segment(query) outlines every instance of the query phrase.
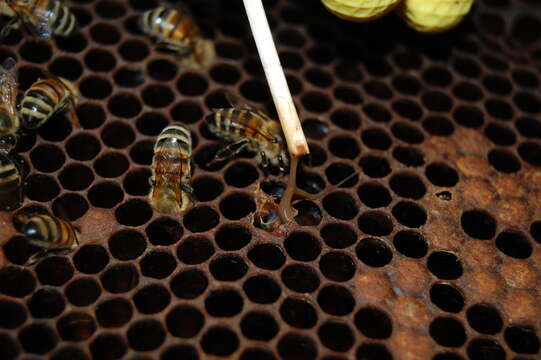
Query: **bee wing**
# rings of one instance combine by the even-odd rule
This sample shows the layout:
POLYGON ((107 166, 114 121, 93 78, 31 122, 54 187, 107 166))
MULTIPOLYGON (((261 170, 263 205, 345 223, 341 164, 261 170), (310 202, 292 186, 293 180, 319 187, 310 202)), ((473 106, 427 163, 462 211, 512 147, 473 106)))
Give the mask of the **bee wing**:
POLYGON ((5 104, 9 104, 8 108, 12 116, 17 116, 16 111, 16 100, 18 87, 16 75, 13 69, 16 63, 14 59, 8 56, 3 62, 0 67, 0 102, 5 104))
POLYGON ((236 108, 243 109, 253 112, 264 118, 265 120, 270 121, 275 121, 269 117, 263 109, 250 105, 243 101, 240 97, 229 92, 224 92, 225 97, 228 102, 231 106, 236 108))

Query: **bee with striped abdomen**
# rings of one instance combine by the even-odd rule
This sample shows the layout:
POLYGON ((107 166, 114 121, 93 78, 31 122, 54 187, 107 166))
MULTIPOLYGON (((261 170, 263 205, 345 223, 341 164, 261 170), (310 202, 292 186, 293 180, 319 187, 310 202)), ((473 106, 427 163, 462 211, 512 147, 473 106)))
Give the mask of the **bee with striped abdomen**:
POLYGON ((170 50, 177 52, 186 65, 196 68, 206 68, 214 61, 215 53, 213 41, 204 38, 201 34, 199 28, 190 14, 183 6, 178 9, 171 9, 160 7, 142 13, 139 19, 139 26, 144 33, 156 39, 158 45, 170 50))
POLYGON ((15 60, 9 56, 0 66, 0 148, 6 152, 8 152, 15 147, 17 140, 17 133, 19 129, 19 119, 16 104, 18 87, 16 75, 13 71, 13 67, 15 66, 15 60))
POLYGON ((75 109, 79 99, 79 92, 76 86, 68 80, 58 77, 51 77, 46 79, 41 79, 35 82, 25 93, 21 105, 21 109, 22 125, 26 128, 31 129, 35 129, 41 126, 51 117, 56 113, 61 111, 69 107, 71 120, 74 125, 78 125, 78 118, 75 109))
POLYGON ((7 152, 0 152, 0 210, 5 211, 10 211, 19 207, 23 200, 23 176, 22 169, 13 157, 7 155, 7 152))
POLYGON ((73 34, 77 28, 77 20, 71 11, 59 0, 5 0, 7 7, 3 12, 9 15, 10 9, 14 16, 11 21, 5 25, 0 34, 0 37, 6 37, 12 29, 17 28, 22 24, 26 26, 32 33, 47 39, 53 35, 63 37, 67 37, 73 34))
POLYGON ((190 163, 192 148, 192 144, 191 135, 188 129, 179 123, 175 123, 166 127, 160 134, 154 147, 154 155, 152 163, 152 175, 150 179, 151 189, 149 196, 150 201, 152 205, 158 212, 173 215, 179 214, 186 210, 193 201, 193 190, 190 184, 191 174, 191 167, 190 163))
POLYGON ((27 261, 26 265, 31 265, 43 257, 53 253, 62 253, 70 251, 76 248, 79 243, 79 234, 75 228, 67 221, 47 214, 37 214, 39 215, 28 216, 23 223, 22 232, 26 237, 29 242, 33 245, 43 248, 43 250, 35 254, 27 261))
POLYGON ((245 149, 255 152, 257 155, 257 160, 265 169, 270 165, 278 167, 281 173, 284 173, 289 164, 287 148, 282 131, 280 123, 272 119, 262 111, 246 104, 242 103, 237 99, 228 94, 227 97, 233 108, 228 108, 218 109, 206 117, 206 121, 210 131, 219 137, 232 142, 216 154, 214 159, 211 163, 225 160, 237 154, 245 149))

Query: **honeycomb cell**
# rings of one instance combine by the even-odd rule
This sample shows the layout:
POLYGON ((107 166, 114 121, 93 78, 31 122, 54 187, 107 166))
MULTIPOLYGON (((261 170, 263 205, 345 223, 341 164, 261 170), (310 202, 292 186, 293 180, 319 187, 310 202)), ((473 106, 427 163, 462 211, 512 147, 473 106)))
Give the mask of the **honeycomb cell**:
POLYGON ((242 354, 239 359, 242 360, 276 360, 276 358, 270 351, 262 349, 256 348, 250 348, 245 350, 242 354))
POLYGON ((225 256, 217 257, 210 262, 209 269, 211 273, 216 280, 223 281, 236 281, 240 279, 245 275, 248 270, 248 266, 243 260, 242 258, 236 255, 227 255, 225 256))
POLYGON ((441 279, 446 280, 453 280, 457 279, 462 276, 463 268, 460 260, 454 254, 447 252, 437 251, 430 254, 427 261, 427 266, 430 271, 436 276, 441 279))
POLYGON ((84 351, 78 348, 74 347, 67 346, 57 351, 52 355, 51 360, 88 360, 89 358, 85 353, 84 351))
POLYGON ((425 224, 427 219, 427 215, 424 209, 416 204, 412 202, 402 201, 395 205, 392 210, 392 213, 396 220, 403 225, 412 228, 417 228, 425 224))
POLYGON ((254 246, 248 253, 248 257, 252 263, 254 263, 257 267, 268 270, 276 270, 282 267, 285 262, 285 256, 280 248, 270 243, 264 243, 254 246))
POLYGON ((20 348, 16 341, 9 335, 4 333, 0 333, 0 350, 5 358, 8 360, 12 360, 16 359, 20 352, 20 348))
POLYGON ((144 314, 149 314, 158 313, 168 306, 171 300, 171 296, 168 290, 163 286, 159 284, 151 284, 144 287, 137 291, 133 297, 133 301, 138 311, 144 314))
POLYGON ((250 312, 245 315, 242 319, 240 323, 241 330, 244 337, 251 340, 268 341, 274 338, 278 334, 279 327, 276 321, 272 316, 267 313, 263 312, 250 312))
POLYGON ((374 238, 365 238, 360 241, 356 248, 356 253, 358 258, 365 264, 372 267, 382 267, 386 265, 391 262, 392 258, 392 252, 383 240, 378 239, 374 238))
POLYGON ((425 138, 421 131, 414 126, 408 124, 404 122, 396 122, 391 128, 393 135, 400 140, 409 144, 419 144, 423 142, 425 138))
POLYGON ((503 326, 503 321, 498 311, 494 307, 487 304, 475 304, 468 309, 466 313, 468 322, 471 327, 478 332, 483 334, 494 335, 500 332, 503 326))
MULTIPOLYGON (((57 183, 54 178, 45 175, 35 174, 37 175, 32 175, 26 178, 26 196, 30 199, 36 201, 42 202, 46 202, 50 201, 59 195, 60 191, 60 187, 57 183)), ((70 190, 74 190, 68 187, 66 187, 70 190)))
POLYGON ((93 304, 99 297, 101 293, 101 289, 98 283, 94 279, 87 277, 81 277, 75 280, 74 280, 67 285, 65 289, 65 294, 68 301, 72 304, 76 306, 85 306, 93 304))
POLYGON ((306 265, 297 264, 287 266, 283 271, 281 275, 282 281, 288 288, 296 292, 303 293, 307 293, 314 292, 320 286, 320 281, 316 272, 313 268, 306 265))
POLYGON ((183 234, 183 229, 181 225, 176 221, 169 218, 164 217, 153 221, 147 226, 145 231, 149 241, 151 243, 154 245, 162 245, 164 246, 171 245, 179 241, 183 234))
POLYGON ((366 337, 374 339, 385 339, 390 337, 392 332, 392 322, 388 315, 383 311, 374 307, 364 307, 355 314, 354 322, 358 330, 366 337))
POLYGON ((145 104, 151 107, 156 108, 162 108, 167 106, 173 102, 174 98, 174 94, 169 88, 165 86, 156 85, 152 85, 145 88, 142 93, 142 97, 145 104))
POLYGON ((131 95, 125 93, 121 93, 113 96, 109 99, 108 104, 108 108, 111 113, 116 116, 123 118, 131 118, 136 116, 142 111, 142 106, 138 99, 131 95))
POLYGON ((442 310, 447 312, 456 313, 460 312, 464 306, 465 301, 463 295, 460 290, 452 285, 444 283, 437 283, 432 285, 430 289, 430 301, 437 306, 442 310))
POLYGON ((466 341, 466 335, 465 330, 462 324, 457 320, 453 318, 447 317, 437 317, 430 325, 430 334, 435 341, 439 344, 443 346, 452 347, 459 347, 463 345, 466 341))
POLYGON ((63 340, 75 342, 84 341, 91 337, 96 330, 97 326, 93 317, 85 313, 77 312, 73 312, 60 318, 57 322, 57 329, 58 333, 63 340))
POLYGON ((318 331, 318 335, 319 339, 324 346, 334 351, 340 352, 344 352, 349 350, 353 346, 354 342, 354 338, 353 334, 351 330, 347 324, 334 321, 328 321, 319 327, 318 331))
POLYGON ((194 233, 207 231, 217 226, 219 222, 219 215, 211 207, 207 206, 197 206, 184 215, 184 226, 189 230, 194 233))
POLYGON ((109 333, 102 333, 95 338, 90 344, 89 348, 91 353, 94 360, 100 359, 109 360, 114 360, 119 359, 123 357, 127 350, 127 346, 121 335, 109 333))
POLYGON ((538 354, 540 347, 540 343, 534 327, 530 326, 525 326, 511 325, 506 328, 504 333, 504 337, 506 342, 513 351, 520 354, 538 354))
POLYGON ((84 103, 79 105, 77 109, 77 115, 81 126, 86 129, 93 129, 97 128, 103 124, 106 117, 105 113, 102 108, 98 105, 90 103, 84 103))
POLYGON ((122 43, 119 48, 119 52, 123 59, 129 62, 134 62, 141 61, 146 58, 149 54, 149 50, 146 44, 140 41, 136 40, 127 40, 122 43))
POLYGON ((521 158, 526 162, 534 166, 541 166, 541 147, 537 144, 530 142, 526 142, 521 144, 518 148, 518 152, 521 158))
POLYGON ((354 218, 357 214, 359 210, 353 198, 349 194, 342 192, 334 192, 324 198, 322 202, 324 209, 332 216, 338 219, 345 220, 350 220, 354 218))
POLYGON ((525 259, 531 256, 532 252, 532 246, 525 235, 519 232, 507 230, 502 232, 497 236, 496 241, 496 247, 503 253, 508 256, 515 258, 521 259, 525 259))
POLYGON ((117 183, 113 182, 101 182, 94 185, 89 189, 88 194, 88 198, 91 204, 96 207, 109 209, 114 207, 123 200, 124 194, 121 188, 117 183))
POLYGON ((246 281, 243 287, 245 292, 250 300, 256 303, 263 304, 267 304, 274 303, 279 297, 281 293, 281 290, 279 286, 275 281, 268 277, 263 275, 259 275, 251 278, 246 281))
POLYGON ((24 350, 29 353, 41 355, 45 354, 52 350, 58 344, 58 339, 54 331, 48 325, 40 323, 35 323, 27 326, 20 331, 18 335, 19 342, 24 350))
POLYGON ((89 99, 99 100, 107 98, 111 94, 112 90, 112 86, 109 81, 103 78, 96 76, 91 76, 84 79, 80 84, 79 88, 82 95, 89 99))
POLYGON ((216 317, 231 317, 241 312, 243 307, 243 299, 237 290, 231 289, 225 289, 213 290, 205 300, 205 307, 207 311, 211 316, 216 317))
POLYGON ((174 308, 167 314, 166 323, 168 330, 173 336, 183 338, 191 338, 197 335, 201 330, 205 322, 203 314, 195 307, 187 305, 181 305, 174 308))
POLYGON ((495 236, 496 230, 496 222, 494 218, 489 214, 483 211, 473 210, 463 212, 461 219, 461 224, 463 229, 465 233, 474 238, 482 240, 486 240, 490 239, 495 236))
MULTIPOLYGON (((54 318, 63 312, 65 308, 65 301, 59 291, 53 288, 43 288, 34 293, 27 303, 28 308, 33 318, 54 318)), ((12 316, 17 315, 14 312, 12 316)))
POLYGON ((393 243, 397 251, 404 255, 408 257, 415 258, 421 258, 425 256, 427 252, 428 248, 427 243, 423 236, 419 232, 406 230, 396 233, 393 239, 393 243))
POLYGON ((176 297, 183 299, 192 299, 197 297, 204 292, 208 285, 208 280, 206 276, 201 271, 194 269, 190 270, 186 270, 180 273, 173 277, 170 283, 171 290, 176 297))
POLYGON ((129 172, 125 177, 123 184, 124 189, 128 194, 136 196, 145 196, 149 194, 150 190, 150 185, 149 180, 151 176, 151 171, 147 169, 140 169, 133 171, 129 172))
POLYGON ((181 242, 177 249, 177 255, 180 261, 186 264, 192 265, 201 263, 206 261, 212 256, 214 252, 214 248, 211 242, 207 239, 203 237, 188 237, 181 242))
POLYGON ((291 360, 295 359, 302 360, 315 360, 318 353, 317 348, 314 342, 310 337, 303 335, 295 333, 287 333, 279 340, 278 345, 278 352, 282 359, 287 360, 291 360))
POLYGON ((183 344, 185 345, 174 345, 166 349, 162 354, 160 360, 172 360, 179 359, 194 360, 198 360, 199 358, 198 354, 195 348, 189 345, 183 344))
POLYGON ((418 121, 423 115, 423 111, 421 107, 415 102, 408 100, 400 99, 393 102, 392 107, 393 109, 400 117, 414 121, 418 121))
POLYGON ((3 315, 0 321, 0 328, 7 329, 13 329, 17 328, 25 322, 27 318, 27 314, 24 306, 15 302, 5 299, 0 300, 0 310, 3 315))
POLYGON ((60 286, 64 284, 71 279, 74 273, 73 267, 69 260, 65 257, 61 256, 52 256, 54 257, 49 257, 43 260, 36 266, 35 271, 38 278, 41 283, 45 285, 60 286))
POLYGON ((148 253, 141 259, 139 264, 140 266, 142 275, 153 278, 162 279, 168 276, 175 270, 176 266, 176 261, 174 257, 167 252, 163 251, 153 251, 148 253))
POLYGON ((123 225, 130 226, 134 227, 143 225, 149 221, 153 213, 152 209, 149 204, 145 201, 137 199, 133 199, 126 202, 121 205, 117 208, 115 212, 115 216, 118 222, 123 225))
POLYGON ((317 302, 323 311, 329 314, 337 316, 343 316, 352 312, 355 304, 355 300, 349 290, 342 286, 334 285, 330 285, 321 289, 317 297, 317 302))
POLYGON ((160 322, 156 320, 147 319, 145 320, 141 320, 131 325, 127 332, 127 339, 130 346, 137 351, 149 351, 157 348, 165 341, 166 334, 165 330, 160 322))
POLYGON ((106 270, 100 277, 101 282, 104 289, 114 294, 127 292, 136 287, 139 281, 139 274, 135 266, 131 265, 114 265, 106 270))
POLYGON ((241 225, 233 224, 226 224, 219 228, 215 236, 215 241, 218 246, 223 250, 228 251, 236 251, 241 249, 247 245, 250 242, 252 235, 249 229, 241 225))
POLYGON ((136 87, 144 83, 145 79, 144 73, 139 71, 126 68, 121 68, 113 74, 113 78, 116 84, 122 87, 126 87, 131 88, 136 87))
POLYGON ((125 148, 133 143, 135 139, 135 134, 131 128, 127 125, 121 122, 112 122, 105 126, 101 133, 101 138, 104 144, 110 148, 121 149, 125 148))
POLYGON ((144 113, 137 121, 137 128, 142 134, 150 136, 156 136, 160 134, 163 129, 167 126, 169 122, 163 115, 158 113, 153 112, 151 113, 144 113))
POLYGON ((201 340, 201 347, 205 353, 211 356, 219 356, 223 357, 228 356, 235 352, 238 348, 239 344, 239 339, 235 332, 234 332, 228 328, 219 326, 215 326, 208 329, 204 334, 201 340))
POLYGON ((30 40, 23 43, 19 51, 22 58, 32 63, 45 63, 50 59, 52 55, 52 51, 51 46, 47 43, 41 40, 30 40))
POLYGON ((353 260, 350 256, 345 253, 339 252, 331 252, 322 256, 319 262, 320 270, 324 276, 328 279, 333 281, 342 282, 350 280, 355 274, 355 264, 353 260))
POLYGON ((106 45, 110 45, 115 44, 119 42, 121 38, 121 36, 117 28, 110 24, 104 23, 97 23, 90 28, 90 34, 94 41, 101 44, 106 45))

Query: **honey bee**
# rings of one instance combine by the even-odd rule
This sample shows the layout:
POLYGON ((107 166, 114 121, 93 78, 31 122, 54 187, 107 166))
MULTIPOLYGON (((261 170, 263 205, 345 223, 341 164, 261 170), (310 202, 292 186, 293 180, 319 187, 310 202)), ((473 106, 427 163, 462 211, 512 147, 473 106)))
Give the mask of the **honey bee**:
POLYGON ((201 34, 199 28, 188 11, 183 6, 178 9, 171 9, 159 7, 145 12, 139 18, 139 26, 144 33, 156 39, 158 46, 177 52, 186 65, 196 68, 206 68, 214 61, 215 53, 213 41, 204 38, 201 34))
POLYGON ((63 37, 67 37, 73 34, 77 29, 77 20, 71 11, 59 0, 5 0, 6 6, 2 6, 2 12, 7 15, 13 14, 13 18, 4 27, 0 33, 0 37, 6 37, 12 29, 19 28, 21 24, 25 25, 31 33, 47 39, 53 35, 63 37))
POLYGON ((179 214, 186 210, 193 201, 193 190, 190 184, 191 172, 191 167, 190 163, 192 148, 192 142, 190 133, 188 129, 179 123, 175 123, 166 127, 160 134, 154 147, 154 155, 152 165, 152 175, 150 179, 150 183, 152 187, 149 196, 150 201, 152 205, 158 212, 172 215, 179 214))
POLYGON ((53 253, 62 253, 70 251, 74 249, 78 246, 80 236, 78 232, 68 221, 45 214, 40 214, 27 217, 22 226, 22 232, 26 237, 29 243, 44 249, 30 257, 26 264, 31 265, 43 257, 53 253))
POLYGON ((284 173, 289 165, 287 148, 282 131, 280 123, 272 119, 262 111, 251 106, 243 103, 238 99, 229 94, 226 96, 233 107, 229 108, 218 109, 206 117, 206 121, 210 131, 219 137, 233 142, 217 153, 211 163, 225 160, 237 154, 245 149, 255 152, 257 162, 266 169, 270 165, 278 167, 281 173, 284 173))
POLYGON ((45 79, 41 79, 35 82, 25 93, 21 105, 22 125, 26 128, 31 129, 35 129, 41 126, 51 117, 56 113, 61 111, 69 107, 71 120, 74 125, 78 125, 78 118, 75 109, 79 99, 79 92, 76 86, 68 80, 58 77, 52 77, 45 79))
POLYGON ((22 184, 23 186, 23 176, 22 167, 17 163, 15 159, 10 156, 4 151, 0 151, 0 210, 8 211, 16 209, 22 203, 23 197, 22 184))
POLYGON ((17 113, 16 102, 18 87, 16 76, 12 70, 15 65, 15 60, 9 56, 0 66, 0 148, 7 152, 8 152, 15 147, 17 140, 16 134, 19 129, 19 118, 17 113))

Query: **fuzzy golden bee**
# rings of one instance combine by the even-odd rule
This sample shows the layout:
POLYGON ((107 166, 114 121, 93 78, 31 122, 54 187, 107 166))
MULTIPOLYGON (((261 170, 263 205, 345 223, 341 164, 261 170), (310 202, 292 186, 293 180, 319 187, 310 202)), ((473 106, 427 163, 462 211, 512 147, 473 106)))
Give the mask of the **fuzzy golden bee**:
POLYGON ((243 103, 238 99, 228 94, 227 96, 229 101, 233 107, 229 108, 218 109, 206 117, 206 121, 210 131, 219 137, 232 142, 216 154, 214 159, 211 163, 225 160, 239 153, 244 149, 255 152, 257 161, 262 166, 266 168, 270 165, 277 167, 282 174, 289 165, 288 153, 281 126, 279 122, 272 119, 261 110, 243 103))
POLYGON ((403 0, 398 8, 398 12, 405 20, 409 26, 420 32, 429 33, 437 33, 449 30, 459 24, 462 20, 470 11, 474 1, 472 0, 403 0))
POLYGON ((40 215, 28 216, 24 222, 22 228, 22 232, 30 243, 36 246, 43 248, 43 250, 35 254, 28 260, 27 265, 34 263, 43 257, 51 253, 62 253, 70 251, 76 248, 79 243, 79 234, 75 228, 68 221, 45 214, 38 214, 40 215))
POLYGON ((23 191, 22 187, 23 183, 23 175, 21 167, 17 164, 16 160, 2 151, 0 154, 0 210, 5 211, 13 210, 20 206, 23 200, 23 191))
POLYGON ((50 78, 38 80, 25 92, 21 105, 21 109, 22 125, 26 128, 31 129, 35 129, 41 126, 55 114, 69 107, 71 121, 74 125, 78 125, 78 118, 75 110, 79 99, 79 92, 74 84, 64 78, 50 77, 50 78))
POLYGON ((214 61, 215 53, 214 45, 212 41, 204 38, 201 34, 199 28, 190 14, 183 6, 178 9, 171 9, 159 7, 142 13, 139 19, 139 26, 144 33, 156 39, 158 46, 177 52, 187 66, 198 68, 206 68, 214 61))
POLYGON ((150 201, 152 205, 158 212, 171 215, 176 215, 181 213, 186 210, 193 201, 193 190, 190 184, 191 176, 191 167, 190 162, 192 150, 192 142, 191 135, 188 129, 179 123, 175 123, 166 127, 160 134, 154 147, 154 155, 152 165, 152 175, 150 179, 151 189, 149 196, 150 201))
POLYGON ((15 66, 15 60, 12 58, 7 58, 0 66, 0 149, 9 152, 16 144, 16 135, 19 129, 20 124, 16 104, 18 87, 16 75, 13 71, 13 67, 15 66))
POLYGON ((52 36, 67 37, 71 36, 77 29, 77 21, 73 13, 59 0, 5 0, 6 6, 4 4, 2 12, 8 15, 13 12, 13 18, 2 30, 0 36, 6 37, 12 29, 20 27, 21 23, 27 27, 31 33, 47 39, 52 36))

